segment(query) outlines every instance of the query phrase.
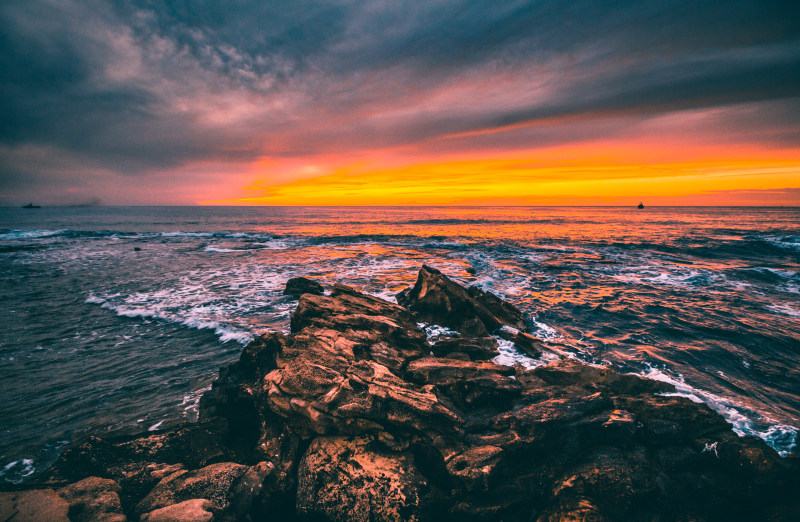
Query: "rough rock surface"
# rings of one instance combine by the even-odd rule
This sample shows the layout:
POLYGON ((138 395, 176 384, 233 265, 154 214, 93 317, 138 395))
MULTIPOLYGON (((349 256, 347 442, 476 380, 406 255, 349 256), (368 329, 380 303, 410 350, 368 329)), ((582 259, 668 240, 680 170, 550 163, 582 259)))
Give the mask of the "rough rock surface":
POLYGON ((192 499, 164 507, 147 513, 141 517, 141 522, 209 522, 213 520, 213 505, 209 500, 203 499, 192 499))
POLYGON ((26 491, 14 492, 0 492, 0 522, 39 522, 43 521, 56 522, 68 521, 69 504, 51 489, 35 489, 26 491))
POLYGON ((423 496, 436 496, 438 491, 427 483, 425 476, 416 469, 412 452, 393 452, 367 438, 353 437, 318 437, 312 442, 300 463, 298 474, 299 479, 297 499, 297 508, 300 515, 332 520, 368 522, 372 520, 418 520, 424 515, 420 512, 424 507, 423 496))
POLYGON ((58 494, 69 503, 69 518, 74 521, 86 522, 93 521, 116 522, 124 522, 128 519, 123 512, 120 498, 118 493, 122 489, 114 480, 95 477, 87 478, 58 490, 58 494))
MULTIPOLYGON (((103 506, 114 487, 86 487, 86 477, 114 479, 124 514, 131 520, 366 520, 800 520, 800 456, 780 457, 760 439, 736 436, 725 421, 706 406, 675 395, 670 385, 563 358, 531 370, 494 364, 498 335, 534 357, 553 348, 526 333, 523 317, 514 307, 479 289, 465 289, 436 270, 423 266, 415 286, 397 296, 402 307, 336 284, 329 296, 302 293, 291 321, 291 334, 266 334, 245 347, 238 362, 221 370, 219 379, 201 401, 201 423, 138 438, 90 439, 66 452, 48 474, 31 486, 59 488, 74 505, 103 506), (419 322, 444 325, 460 333, 428 340, 419 322)), ((46 492, 2 493, 0 506, 4 515, 19 504, 16 495, 48 495, 46 492)), ((53 493, 48 498, 66 514, 67 502, 53 493)))

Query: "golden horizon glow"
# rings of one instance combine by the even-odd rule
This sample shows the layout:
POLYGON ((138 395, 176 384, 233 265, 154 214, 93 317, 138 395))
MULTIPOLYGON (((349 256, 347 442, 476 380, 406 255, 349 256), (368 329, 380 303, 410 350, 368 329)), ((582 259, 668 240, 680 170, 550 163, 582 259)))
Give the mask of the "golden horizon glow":
POLYGON ((649 204, 726 205, 780 205, 785 203, 800 205, 797 194, 781 195, 780 191, 800 187, 800 150, 767 150, 756 148, 735 148, 650 145, 646 144, 594 143, 543 149, 530 152, 434 158, 402 159, 390 154, 378 160, 347 163, 338 158, 316 158, 304 167, 296 169, 299 179, 270 183, 270 169, 281 168, 277 160, 261 161, 253 169, 253 181, 242 189, 242 197, 199 201, 205 205, 223 204, 244 205, 338 205, 351 206, 380 205, 517 205, 633 204, 645 199, 649 204))

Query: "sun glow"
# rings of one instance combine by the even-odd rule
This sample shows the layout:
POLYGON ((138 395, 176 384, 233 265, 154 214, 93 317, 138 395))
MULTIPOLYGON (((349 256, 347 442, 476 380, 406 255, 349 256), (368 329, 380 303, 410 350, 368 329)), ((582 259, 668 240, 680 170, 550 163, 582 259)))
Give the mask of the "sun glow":
MULTIPOLYGON (((775 191, 796 186, 800 177, 800 151, 724 150, 713 148, 636 147, 600 143, 575 147, 557 147, 528 153, 486 157, 458 157, 445 160, 428 159, 406 160, 396 157, 323 167, 324 159, 315 162, 314 168, 304 167, 296 169, 298 179, 279 183, 269 182, 268 172, 248 185, 240 198, 201 202, 206 204, 297 205, 517 205, 630 204, 634 200, 646 199, 652 204, 774 204, 775 191), (743 193, 761 191, 761 201, 741 198, 743 193)), ((272 163, 266 162, 262 168, 271 168, 272 163)))

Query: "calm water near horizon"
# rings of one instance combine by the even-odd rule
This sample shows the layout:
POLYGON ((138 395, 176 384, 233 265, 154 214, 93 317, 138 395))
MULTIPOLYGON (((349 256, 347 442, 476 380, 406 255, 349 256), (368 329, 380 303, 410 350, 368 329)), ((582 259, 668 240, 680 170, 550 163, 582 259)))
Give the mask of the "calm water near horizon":
MULTIPOLYGON (((522 309, 535 336, 563 344, 571 355, 587 362, 612 364, 625 371, 675 383, 680 393, 722 412, 737 433, 758 435, 784 455, 796 450, 800 407, 800 208, 584 207, 111 207, 103 208, 0 208, 0 479, 19 483, 47 467, 70 442, 94 434, 145 431, 196 418, 198 401, 221 367, 236 360, 244 343, 267 331, 287 331, 296 300, 281 295, 285 281, 301 274, 329 286, 338 281, 393 301, 393 295, 414 282, 421 263, 437 267, 458 281, 492 291, 522 309)), ((498 361, 543 364, 506 350, 498 361)))

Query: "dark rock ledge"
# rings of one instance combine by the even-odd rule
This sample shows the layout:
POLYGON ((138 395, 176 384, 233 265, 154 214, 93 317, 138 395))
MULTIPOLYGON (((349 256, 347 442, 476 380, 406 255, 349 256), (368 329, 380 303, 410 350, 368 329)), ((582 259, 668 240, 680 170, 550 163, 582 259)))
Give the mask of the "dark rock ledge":
POLYGON ((737 437, 723 419, 705 406, 659 393, 673 391, 668 385, 565 359, 529 371, 493 364, 498 342, 488 333, 500 333, 534 356, 548 348, 526 333, 521 312, 489 293, 461 287, 436 270, 423 266, 415 286, 398 294, 399 306, 336 284, 329 296, 315 294, 317 286, 303 282, 289 335, 272 334, 256 339, 244 349, 239 362, 223 369, 212 390, 202 398, 200 422, 140 438, 92 439, 67 451, 45 476, 23 490, 0 493, 0 522, 8 520, 336 520, 800 520, 800 460, 796 455, 783 459, 757 437, 737 437), (444 325, 461 333, 430 345, 417 321, 444 325))

